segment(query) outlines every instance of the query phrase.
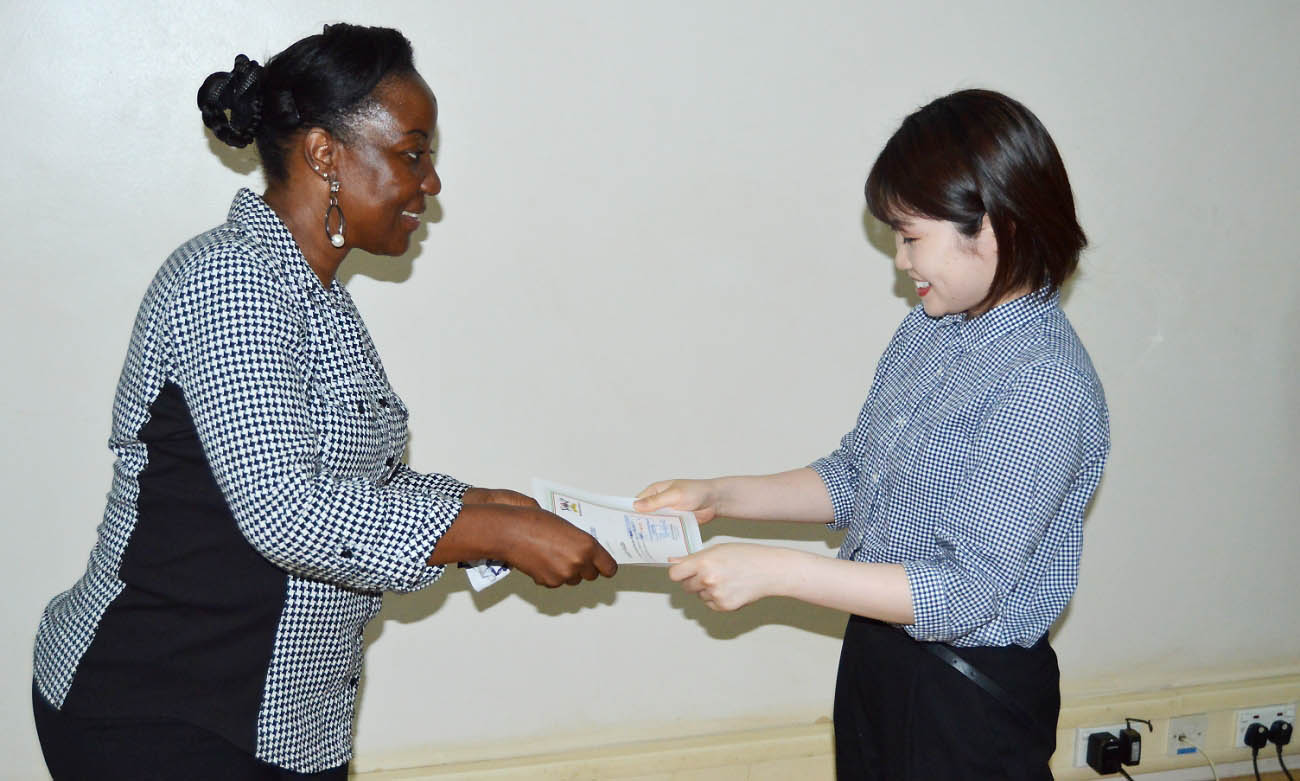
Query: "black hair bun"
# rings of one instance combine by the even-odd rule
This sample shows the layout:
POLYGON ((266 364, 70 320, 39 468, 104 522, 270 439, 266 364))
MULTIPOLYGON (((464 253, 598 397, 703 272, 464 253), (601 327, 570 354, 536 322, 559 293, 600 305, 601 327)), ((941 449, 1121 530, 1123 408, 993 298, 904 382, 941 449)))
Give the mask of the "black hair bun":
POLYGON ((230 72, 216 72, 207 77, 198 91, 197 101, 204 123, 224 143, 239 148, 245 147, 254 140, 262 123, 263 103, 262 77, 263 67, 241 53, 236 57, 234 66, 230 72))

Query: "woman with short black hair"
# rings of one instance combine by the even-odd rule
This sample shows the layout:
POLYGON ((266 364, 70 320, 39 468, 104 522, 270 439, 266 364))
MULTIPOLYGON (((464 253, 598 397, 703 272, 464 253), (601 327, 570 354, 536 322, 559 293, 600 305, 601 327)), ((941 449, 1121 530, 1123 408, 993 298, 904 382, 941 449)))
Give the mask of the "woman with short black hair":
POLYGON ((1072 596, 1078 577, 1084 509, 1098 484, 1109 450, 1109 421, 1102 387, 1084 347, 1059 307, 1059 289, 1074 270, 1085 241, 1063 164, 1048 133, 1028 108, 1000 93, 970 89, 939 98, 908 116, 877 158, 866 183, 867 208, 895 231, 895 265, 914 282, 921 303, 904 319, 882 357, 856 424, 833 453, 802 469, 766 476, 664 481, 646 487, 636 508, 644 512, 668 506, 695 511, 701 522, 714 517, 822 522, 847 530, 837 559, 769 546, 725 544, 683 558, 669 572, 716 610, 733 610, 766 596, 785 596, 849 612, 838 673, 833 714, 838 778, 931 781, 938 779, 1049 779, 1059 705, 1059 671, 1046 634, 1072 596))
POLYGON ((594 539, 515 491, 475 488, 445 474, 419 474, 401 462, 407 439, 407 409, 391 388, 360 315, 334 274, 352 248, 390 256, 405 253, 429 197, 441 190, 430 154, 437 116, 435 97, 415 70, 409 42, 396 30, 339 24, 301 40, 262 66, 240 55, 231 71, 210 75, 198 93, 204 121, 222 141, 240 147, 256 140, 268 181, 264 196, 240 189, 223 224, 185 243, 164 262, 141 303, 115 401, 110 446, 116 455, 112 488, 86 574, 45 609, 36 641, 33 705, 44 757, 54 779, 343 779, 347 774, 364 627, 380 608, 382 592, 423 589, 452 562, 494 559, 507 562, 548 587, 614 574, 616 564, 594 539))

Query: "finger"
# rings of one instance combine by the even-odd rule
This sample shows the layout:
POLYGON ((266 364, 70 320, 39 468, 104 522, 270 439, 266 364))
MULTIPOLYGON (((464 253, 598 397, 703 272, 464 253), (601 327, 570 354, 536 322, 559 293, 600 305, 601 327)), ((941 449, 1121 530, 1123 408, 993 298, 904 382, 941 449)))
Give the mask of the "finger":
POLYGON ((694 562, 688 557, 681 560, 677 563, 669 567, 668 573, 671 581, 680 582, 695 575, 697 570, 694 562))
POLYGON ((638 500, 661 492, 673 481, 669 480, 667 481, 660 481, 653 483, 645 488, 635 496, 638 500))
POLYGON ((703 594, 706 590, 704 584, 697 578, 691 578, 681 582, 683 590, 690 594, 703 594))
POLYGON ((682 501, 682 493, 680 488, 672 487, 667 487, 662 490, 637 500, 634 504, 634 509, 643 512, 651 512, 661 508, 674 506, 682 501))
POLYGON ((617 561, 602 547, 600 547, 593 563, 598 571, 607 577, 611 577, 616 574, 618 567, 617 561))
POLYGON ((713 581, 702 574, 697 574, 683 583, 689 584, 691 593, 696 593, 708 596, 713 592, 715 585, 713 581))
POLYGON ((582 573, 578 573, 569 578, 565 581, 568 585, 573 586, 579 585, 583 579, 582 573))
POLYGON ((675 508, 682 504, 684 500, 681 490, 677 488, 671 488, 637 502, 633 507, 642 512, 651 512, 664 508, 675 508))

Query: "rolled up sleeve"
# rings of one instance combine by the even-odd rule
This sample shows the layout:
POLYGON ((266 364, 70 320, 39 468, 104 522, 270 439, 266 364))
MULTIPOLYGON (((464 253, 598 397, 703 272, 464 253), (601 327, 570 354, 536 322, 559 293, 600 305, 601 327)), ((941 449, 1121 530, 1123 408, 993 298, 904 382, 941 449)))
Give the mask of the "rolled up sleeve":
POLYGON ((926 559, 903 562, 912 593, 915 623, 905 629, 919 640, 954 642, 994 620, 1010 591, 1021 584, 1031 559, 1052 524, 1065 524, 1076 537, 1085 503, 1099 479, 1108 441, 1104 402, 1099 388, 1068 368, 1049 363, 1023 372, 995 402, 977 430, 965 471, 934 529, 936 555, 926 559), (1066 501, 1071 497, 1083 496, 1081 502, 1066 501))
POLYGON ((390 481, 390 485, 404 490, 421 490, 441 494, 450 498, 461 499, 471 486, 449 475, 438 473, 423 473, 413 470, 405 464, 400 464, 394 473, 390 481))

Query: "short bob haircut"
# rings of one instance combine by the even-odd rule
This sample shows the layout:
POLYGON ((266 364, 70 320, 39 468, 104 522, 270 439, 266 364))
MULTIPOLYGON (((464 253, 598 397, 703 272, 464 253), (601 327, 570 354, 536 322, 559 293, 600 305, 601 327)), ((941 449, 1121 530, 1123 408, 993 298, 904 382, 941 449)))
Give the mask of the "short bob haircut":
POLYGON ((998 264, 987 296, 973 311, 981 311, 1016 290, 1055 292, 1076 268, 1087 239, 1076 218, 1074 201, 1066 171, 1054 142, 1037 117, 1022 104, 996 91, 965 89, 935 100, 907 116, 876 159, 864 187, 870 213, 894 229, 909 216, 953 222, 959 232, 972 239, 979 233, 984 215, 988 215, 998 246, 998 264))

